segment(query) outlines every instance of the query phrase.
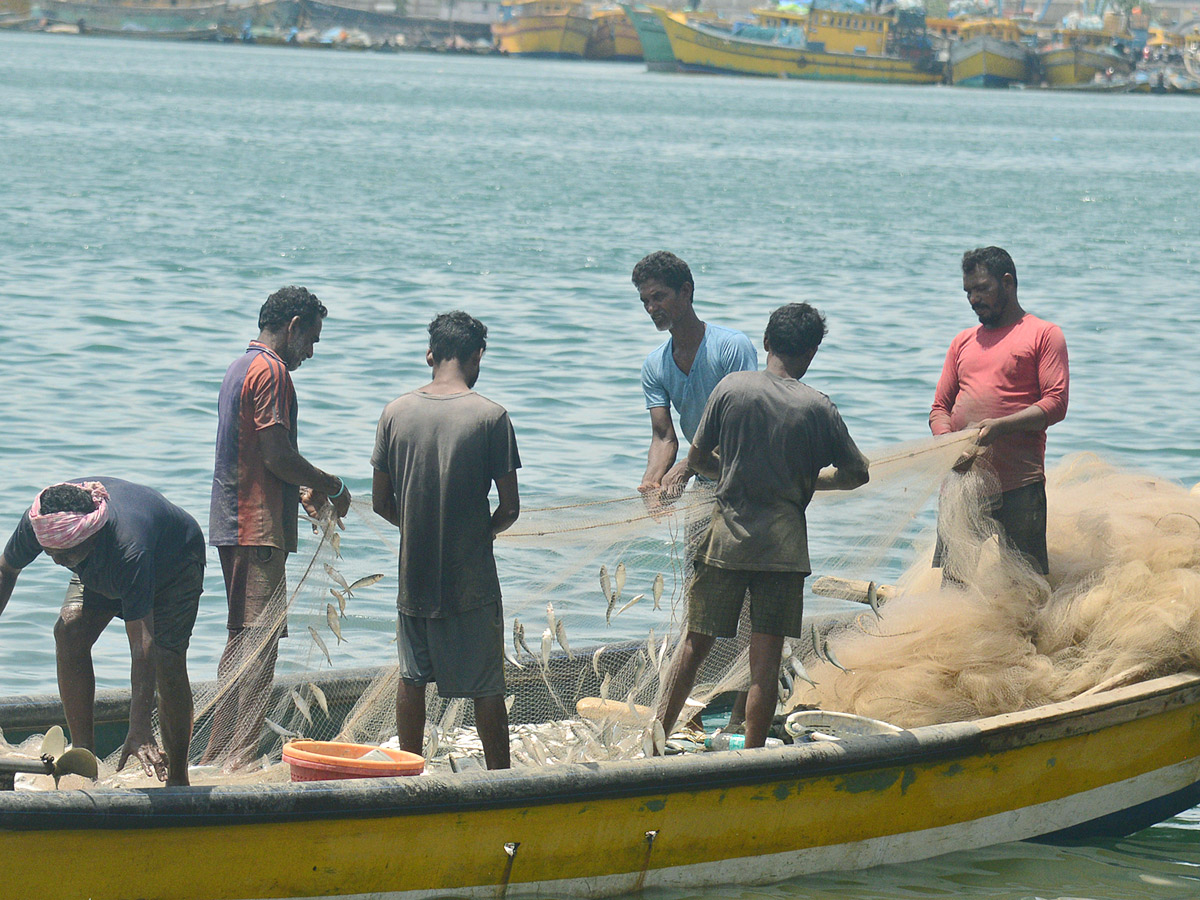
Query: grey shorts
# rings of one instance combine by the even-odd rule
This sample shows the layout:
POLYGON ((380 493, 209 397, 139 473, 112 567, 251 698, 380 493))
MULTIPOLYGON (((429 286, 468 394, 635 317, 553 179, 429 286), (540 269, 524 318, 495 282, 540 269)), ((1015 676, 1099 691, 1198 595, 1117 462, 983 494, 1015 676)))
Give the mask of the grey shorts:
POLYGON ((431 618, 399 614, 397 641, 401 680, 418 686, 436 682, 439 696, 447 698, 472 698, 503 696, 505 688, 503 665, 504 630, 502 604, 496 601, 451 617, 431 618))
MULTIPOLYGON (((183 655, 187 651, 197 615, 200 596, 203 591, 204 561, 194 560, 184 563, 166 582, 158 587, 153 600, 153 640, 158 647, 183 655)), ((68 586, 63 605, 64 612, 68 607, 76 606, 122 618, 122 600, 108 598, 82 585, 77 576, 73 576, 68 586)))
POLYGON ((236 633, 250 627, 272 627, 278 629, 280 637, 287 637, 286 552, 276 547, 247 545, 243 546, 219 546, 218 552, 225 582, 228 608, 227 629, 236 633))
MULTIPOLYGON (((999 533, 1010 548, 1022 555, 1034 570, 1044 575, 1049 573, 1046 538, 1047 520, 1047 500, 1044 480, 995 495, 988 502, 990 514, 999 526, 999 533)), ((939 534, 934 550, 933 567, 941 567, 945 550, 939 534)), ((951 581, 962 581, 955 573, 947 573, 943 576, 951 581)))
POLYGON ((697 559, 688 602, 688 628, 692 631, 716 637, 734 637, 737 633, 739 614, 748 595, 750 603, 750 620, 752 633, 798 637, 802 634, 803 586, 806 574, 798 572, 787 572, 725 569, 709 565, 697 559))

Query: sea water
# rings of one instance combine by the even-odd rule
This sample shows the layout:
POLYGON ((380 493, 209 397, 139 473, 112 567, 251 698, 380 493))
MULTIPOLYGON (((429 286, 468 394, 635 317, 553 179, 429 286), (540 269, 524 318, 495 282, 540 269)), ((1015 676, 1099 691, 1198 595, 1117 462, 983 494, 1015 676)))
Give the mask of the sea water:
MULTIPOLYGON (((296 374, 302 452, 367 499, 375 422, 385 402, 426 380, 425 326, 436 312, 462 307, 490 327, 479 391, 508 407, 520 442, 523 503, 630 495, 640 480, 650 431, 638 380, 641 359, 662 340, 642 310, 628 274, 644 253, 669 248, 692 264, 699 316, 760 337, 771 309, 801 299, 825 312, 830 331, 806 379, 833 398, 864 451, 926 436, 928 407, 950 338, 975 322, 962 293, 958 257, 974 245, 1001 244, 1016 258, 1024 308, 1063 327, 1071 355, 1071 411, 1049 434, 1048 461, 1086 450, 1189 486, 1200 479, 1200 453, 1191 408, 1200 380, 1194 361, 1200 257, 1200 107, 1193 98, 864 86, 649 74, 641 66, 146 42, 0 33, 0 473, 0 532, 7 535, 40 486, 69 476, 105 474, 152 484, 207 525, 217 391, 225 368, 257 334, 256 311, 270 291, 290 282, 309 286, 331 310, 315 355, 296 374)), ((770 888, 699 891, 701 897, 1192 898, 1200 888, 1200 814, 1194 812, 1128 839, 1067 849, 1017 844, 863 873, 813 877, 770 888)), ((66 578, 42 559, 26 570, 0 622, 0 693, 54 692, 53 626, 66 578)), ((352 600, 337 665, 379 665, 394 659, 394 582, 384 581, 352 600)), ((188 662, 193 678, 211 678, 225 637, 220 569, 213 553, 188 662)), ((366 517, 355 515, 343 537, 347 576, 394 571, 394 559, 366 517)), ((568 604, 573 644, 645 635, 637 607, 606 629, 598 590, 595 605, 568 604)), ((114 627, 95 648, 100 688, 128 684, 128 650, 114 627)), ((832 521, 813 542, 853 540, 832 521)))

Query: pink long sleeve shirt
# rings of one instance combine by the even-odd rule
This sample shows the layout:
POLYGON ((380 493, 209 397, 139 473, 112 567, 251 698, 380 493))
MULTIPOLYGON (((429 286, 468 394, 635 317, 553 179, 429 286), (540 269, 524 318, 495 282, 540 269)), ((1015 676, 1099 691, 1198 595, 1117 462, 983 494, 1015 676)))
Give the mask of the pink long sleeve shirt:
MULTIPOLYGON (((981 420, 1006 416, 1037 404, 1045 414, 1047 427, 1064 419, 1067 410, 1069 380, 1066 342, 1059 327, 1027 313, 1015 324, 1000 329, 978 326, 963 331, 952 340, 939 381, 929 419, 933 435, 958 431, 981 420)), ((995 471, 1003 492, 1044 480, 1045 430, 1015 432, 995 440, 983 457, 995 471)))

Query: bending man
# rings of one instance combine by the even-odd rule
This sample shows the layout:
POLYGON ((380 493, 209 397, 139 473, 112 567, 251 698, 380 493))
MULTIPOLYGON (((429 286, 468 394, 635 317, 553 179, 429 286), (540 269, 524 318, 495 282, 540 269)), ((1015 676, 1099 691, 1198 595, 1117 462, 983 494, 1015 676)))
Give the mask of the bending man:
POLYGON ((94 750, 94 712, 95 682, 91 647, 114 617, 123 618, 132 655, 130 721, 118 768, 135 755, 145 770, 172 785, 188 785, 188 754, 192 728, 192 695, 186 667, 186 655, 203 587, 205 544, 199 525, 191 516, 150 488, 115 478, 95 477, 54 485, 41 490, 10 538, 0 561, 0 612, 11 597, 19 572, 43 552, 73 573, 54 633, 60 694, 73 746, 94 750), (167 758, 164 764, 151 725, 156 686, 163 743, 167 758))

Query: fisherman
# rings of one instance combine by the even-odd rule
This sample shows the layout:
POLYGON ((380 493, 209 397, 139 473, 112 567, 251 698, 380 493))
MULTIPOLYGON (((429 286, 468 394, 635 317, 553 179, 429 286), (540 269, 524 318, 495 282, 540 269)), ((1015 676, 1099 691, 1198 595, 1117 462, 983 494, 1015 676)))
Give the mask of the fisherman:
POLYGON ((188 756, 193 720, 192 694, 186 666, 186 655, 203 587, 205 548, 203 533, 194 518, 149 487, 101 475, 52 485, 39 492, 10 538, 0 559, 0 613, 9 601, 20 571, 43 552, 73 573, 54 632, 60 696, 73 745, 95 751, 94 716, 95 681, 91 648, 114 616, 123 618, 132 656, 129 730, 118 762, 118 770, 134 755, 147 773, 172 786, 188 784, 188 756), (156 687, 165 761, 156 741, 151 724, 156 687))
POLYGON ((644 308, 659 331, 669 331, 670 339, 648 355, 642 367, 642 387, 653 427, 647 466, 638 490, 652 500, 669 499, 678 496, 692 475, 685 458, 677 462, 679 443, 671 413, 672 405, 678 414, 684 438, 690 443, 708 398, 720 380, 732 372, 757 370, 757 353, 746 334, 699 320, 693 306, 694 281, 689 267, 682 259, 667 251, 656 251, 639 261, 631 274, 644 308))
POLYGON ((225 760, 234 767, 256 756, 281 638, 287 636, 285 567, 288 554, 297 550, 298 505, 316 519, 333 513, 339 522, 349 509, 351 494, 342 480, 315 467, 298 451, 296 394, 290 374, 312 356, 328 309, 305 287, 287 286, 270 295, 259 311, 259 336, 227 370, 219 395, 215 463, 210 512, 210 542, 218 548, 228 601, 228 641, 217 669, 222 695, 215 708, 204 763, 225 760))
POLYGON ((427 684, 434 681, 442 698, 473 698, 476 722, 488 769, 509 768, 510 758, 503 664, 504 632, 501 593, 493 552, 493 539, 517 520, 520 508, 516 470, 521 466, 514 432, 505 409, 472 390, 479 376, 488 328, 462 310, 438 315, 430 324, 426 362, 432 369, 432 382, 389 403, 380 417, 373 456, 373 510, 400 529, 398 628, 399 681, 395 706, 401 750, 422 753, 427 684), (495 482, 499 504, 492 512, 488 493, 495 482))
MULTIPOLYGON (((1044 463, 1047 428, 1066 417, 1069 381, 1066 343, 1060 327, 1025 312, 1018 301, 1018 284, 1014 261, 1005 250, 993 246, 967 251, 962 258, 963 290, 981 325, 961 331, 951 343, 936 390, 929 421, 934 436, 966 430, 974 431, 974 447, 959 460, 958 468, 969 466, 976 456, 995 474, 999 491, 988 504, 1003 538, 1041 574, 1049 573, 1046 539, 1047 508, 1044 463)), ((939 534, 932 565, 942 568, 945 547, 939 534)), ((946 580, 962 581, 955 573, 943 570, 946 580)))
POLYGON ((749 653, 751 683, 746 702, 745 747, 763 747, 775 710, 784 637, 801 635, 804 578, 810 573, 805 510, 815 490, 850 490, 868 482, 868 462, 851 438, 835 405, 824 395, 798 380, 805 374, 827 330, 823 316, 807 303, 792 303, 773 311, 762 340, 768 358, 764 372, 738 372, 725 377, 713 392, 697 427, 686 463, 699 474, 718 479, 713 520, 695 555, 695 573, 688 600, 688 631, 673 662, 658 720, 669 735, 694 683, 698 668, 718 637, 733 637, 744 600, 749 595, 751 626, 749 653))
MULTIPOLYGON (((757 371, 757 355, 754 345, 744 333, 700 320, 693 307, 694 280, 686 262, 668 251, 655 251, 638 262, 631 275, 644 307, 659 331, 669 331, 670 339, 648 355, 642 366, 642 387, 653 427, 647 466, 639 490, 652 510, 679 496, 694 472, 688 468, 686 455, 677 462, 679 444, 671 414, 672 405, 678 413, 684 438, 690 443, 708 398, 721 379, 735 371, 757 371)), ((694 516, 686 530, 685 581, 692 576, 690 553, 703 531, 694 516)), ((729 725, 738 725, 744 717, 745 692, 738 692, 729 725)), ((739 628, 744 640, 748 620, 739 628)))

